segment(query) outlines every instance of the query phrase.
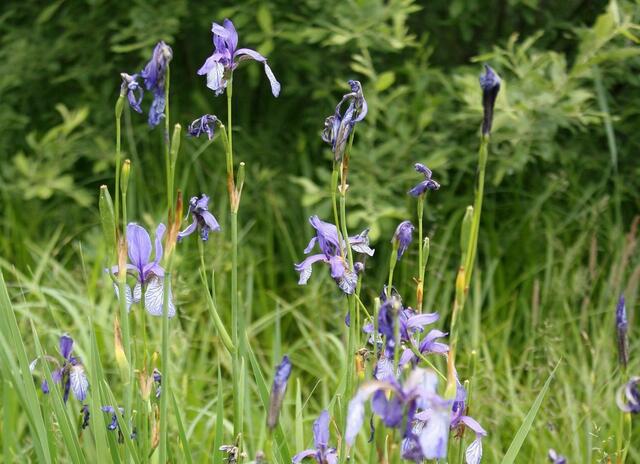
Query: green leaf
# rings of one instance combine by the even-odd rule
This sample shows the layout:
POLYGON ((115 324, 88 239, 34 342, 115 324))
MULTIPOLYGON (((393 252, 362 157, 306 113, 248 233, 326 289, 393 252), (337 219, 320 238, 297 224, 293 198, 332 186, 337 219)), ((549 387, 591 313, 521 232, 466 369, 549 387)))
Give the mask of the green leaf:
POLYGON ((524 441, 530 430, 544 398, 549 388, 551 382, 561 362, 558 362, 546 381, 542 389, 538 395, 511 443, 502 461, 502 464, 510 464, 514 463, 524 441))

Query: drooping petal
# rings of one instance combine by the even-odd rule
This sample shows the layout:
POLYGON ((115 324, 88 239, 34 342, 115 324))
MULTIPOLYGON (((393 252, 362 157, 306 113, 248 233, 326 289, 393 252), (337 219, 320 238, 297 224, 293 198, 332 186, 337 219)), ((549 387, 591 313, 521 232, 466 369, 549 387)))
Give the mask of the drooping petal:
POLYGON ((483 452, 482 445, 482 441, 481 437, 477 437, 467 448, 465 452, 465 458, 466 464, 479 464, 481 461, 483 452))
POLYGON ((216 65, 220 64, 220 60, 224 57, 221 53, 214 52, 205 62, 197 72, 198 75, 207 75, 216 65))
MULTIPOLYGON (((125 284, 125 293, 126 307, 127 311, 129 311, 131 306, 134 301, 134 300, 131 289, 129 285, 125 284)), ((114 289, 116 296, 116 298, 119 299, 119 288, 118 284, 114 283, 113 284, 114 289)))
POLYGON ((435 313, 425 313, 419 314, 412 316, 407 319, 406 324, 408 329, 414 329, 418 328, 422 329, 426 325, 431 324, 439 320, 439 314, 434 312, 435 313))
MULTIPOLYGON (((154 276, 148 282, 144 297, 144 305, 147 312, 153 316, 163 316, 164 284, 164 279, 160 277, 154 276)), ((169 318, 174 317, 176 312, 175 306, 172 300, 172 294, 170 286, 167 293, 169 294, 167 313, 169 318)))
POLYGON ((227 86, 228 81, 225 77, 225 68, 223 64, 219 62, 214 62, 213 65, 207 73, 207 87, 215 92, 215 96, 222 94, 227 86))
POLYGON ((308 257, 300 263, 295 265, 294 267, 296 271, 300 272, 299 285, 305 285, 310 277, 312 272, 312 265, 319 261, 327 261, 327 260, 324 254, 316 254, 308 257))
POLYGON ((280 83, 277 80, 271 69, 267 63, 267 59, 262 55, 256 51, 251 49, 245 48, 237 49, 233 55, 238 61, 242 61, 248 59, 252 59, 259 62, 264 64, 265 69, 265 73, 269 80, 271 85, 272 93, 275 97, 278 97, 281 87, 280 83))
POLYGON ((387 386, 386 382, 372 381, 362 385, 354 397, 349 403, 347 415, 345 437, 346 443, 350 446, 352 446, 364 422, 365 406, 366 401, 377 391, 387 386))
POLYGON ((201 211, 201 216, 207 227, 212 231, 218 231, 221 229, 219 224, 215 217, 208 211, 201 211))
POLYGON ((306 458, 311 457, 316 457, 318 453, 318 451, 314 449, 308 449, 303 451, 302 451, 293 456, 292 461, 293 464, 297 464, 301 462, 306 458))
POLYGON ((73 347, 73 339, 67 334, 63 334, 60 338, 59 344, 60 352, 63 358, 68 360, 71 354, 73 347))
POLYGON ((194 219, 194 221, 182 231, 178 233, 177 237, 178 241, 180 241, 191 234, 196 231, 198 225, 197 220, 194 219))
POLYGON ((84 371, 84 367, 80 364, 76 364, 70 368, 70 377, 71 389, 73 392, 75 397, 80 401, 84 401, 87 395, 89 387, 89 383, 84 371))
POLYGON ((449 433, 449 411, 443 408, 441 409, 432 409, 424 427, 419 436, 419 441, 423 454, 426 459, 441 459, 446 457, 447 451, 447 444, 449 433))
POLYGON ((353 250, 357 252, 373 256, 375 251, 369 245, 369 240, 368 235, 369 229, 365 229, 357 235, 349 238, 349 242, 353 250))
POLYGON ((462 416, 461 418, 461 422, 462 422, 470 429, 478 435, 481 436, 486 436, 487 434, 486 430, 479 424, 476 420, 469 416, 462 416))
POLYGON ((130 223, 127 227, 127 238, 128 254, 130 262, 135 266, 138 272, 142 274, 144 266, 150 261, 151 251, 151 241, 148 232, 142 227, 134 223, 130 223))

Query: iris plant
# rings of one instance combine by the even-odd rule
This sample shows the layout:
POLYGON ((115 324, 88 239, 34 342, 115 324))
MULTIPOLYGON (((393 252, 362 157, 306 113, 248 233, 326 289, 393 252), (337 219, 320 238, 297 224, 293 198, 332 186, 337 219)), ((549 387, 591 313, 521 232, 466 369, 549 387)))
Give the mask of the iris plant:
POLYGON ((200 230, 200 236, 203 241, 207 241, 211 231, 220 231, 220 225, 214 216, 208 210, 209 197, 205 194, 202 194, 198 197, 191 197, 189 204, 189 209, 188 213, 190 213, 193 221, 185 230, 179 233, 177 237, 179 242, 185 237, 190 235, 197 230, 200 230))
POLYGON ((349 80, 349 85, 352 92, 346 93, 336 107, 335 113, 325 119, 325 126, 322 135, 322 140, 327 143, 331 144, 335 161, 340 162, 344 154, 348 140, 353 130, 356 123, 362 121, 366 116, 368 109, 367 103, 363 95, 362 87, 359 81, 353 80, 349 80), (342 112, 342 106, 347 103, 346 109, 342 112))
POLYGON ((329 427, 330 417, 328 411, 324 410, 313 424, 314 448, 305 450, 298 453, 292 459, 293 464, 297 464, 307 457, 313 459, 319 464, 337 464, 338 460, 337 450, 333 447, 329 447, 329 427))

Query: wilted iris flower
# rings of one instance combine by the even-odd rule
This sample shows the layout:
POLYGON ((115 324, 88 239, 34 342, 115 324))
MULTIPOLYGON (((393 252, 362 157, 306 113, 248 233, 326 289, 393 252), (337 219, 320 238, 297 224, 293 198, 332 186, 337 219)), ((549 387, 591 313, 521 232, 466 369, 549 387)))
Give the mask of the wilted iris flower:
POLYGON ((89 406, 85 404, 86 405, 83 405, 81 409, 82 421, 81 427, 84 431, 89 425, 90 421, 90 413, 89 406))
POLYGON ((410 221, 407 220, 400 223, 397 227, 391 242, 398 246, 397 257, 398 262, 412 241, 412 235, 415 228, 410 221))
POLYGON ((485 74, 479 78, 481 88, 483 92, 483 96, 482 101, 484 114, 482 128, 482 134, 487 135, 491 132, 495 102, 500 88, 501 80, 497 73, 489 66, 485 64, 485 74))
MULTIPOLYGON (((317 243, 321 253, 310 256, 300 263, 295 265, 295 269, 300 273, 299 285, 305 285, 312 274, 312 265, 317 262, 329 263, 331 275, 343 292, 347 294, 353 294, 357 283, 357 274, 355 270, 350 268, 346 259, 348 252, 346 245, 339 237, 338 231, 335 225, 322 221, 316 216, 311 216, 309 221, 316 231, 316 235, 311 240, 303 252, 308 255, 317 243)), ((355 236, 349 237, 348 242, 353 251, 373 256, 374 250, 369 247, 368 229, 355 236)))
POLYGON ((212 140, 214 136, 215 125, 219 122, 218 118, 214 115, 206 114, 193 121, 188 127, 188 132, 189 136, 198 137, 202 134, 206 133, 209 140, 212 140))
POLYGON ((331 144, 335 161, 340 162, 344 154, 347 142, 351 134, 356 123, 362 121, 366 115, 368 110, 367 103, 363 95, 362 87, 359 81, 351 80, 348 82, 352 92, 344 95, 342 99, 337 106, 334 114, 325 119, 325 125, 322 135, 322 140, 327 143, 331 144), (349 102, 343 113, 341 111, 343 104, 349 102))
POLYGON ((622 386, 618 392, 616 400, 618 407, 624 412, 628 412, 636 414, 640 413, 640 377, 632 377, 626 384, 622 386))
POLYGON ((292 459, 293 464, 297 464, 307 457, 313 459, 319 464, 337 464, 338 460, 337 449, 328 446, 329 440, 329 427, 330 417, 328 411, 324 410, 313 424, 313 432, 315 449, 307 449, 296 454, 292 459))
POLYGON ((616 326, 618 349, 618 355, 620 364, 626 368, 628 361, 628 337, 627 333, 628 329, 628 325, 624 295, 621 295, 616 307, 616 326))
MULTIPOLYGON (((54 383, 63 385, 63 400, 66 404, 71 390, 75 397, 81 402, 85 400, 89 389, 89 383, 84 370, 84 367, 78 358, 72 356, 73 345, 74 341, 69 335, 65 334, 60 337, 59 346, 59 351, 62 358, 62 362, 52 356, 47 355, 34 359, 30 364, 30 372, 34 371, 39 360, 53 363, 57 368, 50 373, 54 383)), ((46 394, 50 391, 47 379, 43 379, 41 386, 42 391, 46 394)))
POLYGON ((141 87, 137 80, 140 75, 136 74, 130 75, 126 73, 121 73, 122 81, 122 86, 121 93, 124 94, 126 93, 129 104, 132 109, 139 113, 142 113, 141 105, 144 93, 142 86, 141 87))
MULTIPOLYGON (((128 223, 127 228, 127 248, 129 260, 126 271, 137 279, 132 292, 130 286, 125 284, 125 296, 128 310, 132 303, 140 302, 144 291, 144 307, 151 316, 163 316, 164 284, 164 268, 160 265, 163 255, 162 239, 166 229, 164 224, 158 224, 155 235, 155 257, 151 261, 151 254, 152 248, 150 236, 144 228, 134 223, 128 223)), ((171 288, 169 288, 168 317, 175 317, 175 306, 172 300, 171 288)), ((117 265, 111 268, 112 274, 116 274, 120 271, 117 265)), ((117 297, 118 295, 118 285, 114 284, 117 297)))
POLYGON ((264 70, 270 82, 272 92, 275 97, 279 95, 281 87, 268 64, 266 58, 254 50, 246 48, 237 49, 238 43, 238 34, 231 20, 225 19, 222 26, 214 22, 212 25, 214 52, 197 72, 198 74, 207 76, 207 87, 214 91, 216 96, 222 94, 226 88, 233 72, 241 61, 248 60, 254 60, 264 64, 264 70))
POLYGON ((416 171, 424 175, 424 180, 412 188, 408 193, 412 196, 417 197, 423 194, 428 190, 437 190, 441 187, 439 183, 432 179, 432 171, 424 165, 420 163, 416 163, 414 167, 416 171))
POLYGON ((220 226, 216 219, 208 210, 209 197, 205 194, 201 194, 200 197, 191 197, 189 204, 189 213, 191 214, 193 221, 186 229, 178 234, 178 241, 181 241, 185 237, 190 235, 198 229, 200 230, 200 236, 203 241, 207 241, 210 231, 220 231, 220 226))
POLYGON ((152 128, 159 124, 162 118, 164 118, 165 100, 166 72, 173 55, 172 49, 165 42, 161 41, 155 45, 152 57, 140 74, 147 90, 152 92, 154 98, 149 111, 148 122, 152 128))
POLYGON ((549 461, 553 464, 567 464, 567 460, 565 456, 561 455, 558 453, 553 449, 549 449, 548 453, 548 457, 549 461))
POLYGON ((276 371, 270 395, 269 408, 267 419, 267 424, 270 429, 272 429, 276 426, 287 386, 287 383, 291 373, 292 365, 289 357, 285 355, 280 364, 276 367, 276 371))

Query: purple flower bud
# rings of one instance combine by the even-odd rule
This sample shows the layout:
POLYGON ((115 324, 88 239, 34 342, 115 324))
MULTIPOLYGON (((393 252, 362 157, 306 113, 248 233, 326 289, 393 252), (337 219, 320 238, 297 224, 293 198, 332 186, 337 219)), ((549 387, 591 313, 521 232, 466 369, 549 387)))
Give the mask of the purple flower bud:
POLYGON ((415 169, 416 171, 423 174, 425 179, 421 182, 412 188, 408 193, 412 196, 417 197, 423 194, 428 190, 437 190, 441 187, 439 183, 432 179, 432 174, 431 170, 424 165, 420 163, 415 163, 415 169))
POLYGON ((357 274, 361 274, 365 270, 365 266, 363 262, 355 262, 354 265, 354 269, 357 274))
POLYGON ((629 354, 628 351, 628 324, 625 303, 624 295, 621 295, 616 307, 616 329, 617 333, 618 355, 619 363, 626 368, 628 361, 629 354))
POLYGON ((485 65, 485 74, 479 78, 481 88, 483 92, 483 96, 482 100, 484 113, 482 128, 482 135, 488 135, 491 131, 493 116, 493 112, 497 96, 500 89, 501 79, 490 66, 485 65))
POLYGON ((400 223, 397 227, 393 237, 392 242, 398 246, 397 258, 398 262, 410 244, 412 240, 412 234, 415 228, 411 222, 407 220, 400 223))
POLYGON ((280 363, 276 368, 274 379, 270 395, 269 412, 268 410, 267 423, 268 427, 272 429, 276 426, 287 386, 287 383, 291 373, 292 365, 288 356, 285 355, 280 363))
POLYGON ((199 137, 201 134, 206 133, 209 140, 212 140, 214 136, 214 130, 216 125, 219 121, 215 115, 206 114, 193 121, 188 127, 188 136, 199 137))

